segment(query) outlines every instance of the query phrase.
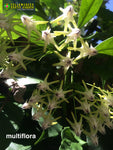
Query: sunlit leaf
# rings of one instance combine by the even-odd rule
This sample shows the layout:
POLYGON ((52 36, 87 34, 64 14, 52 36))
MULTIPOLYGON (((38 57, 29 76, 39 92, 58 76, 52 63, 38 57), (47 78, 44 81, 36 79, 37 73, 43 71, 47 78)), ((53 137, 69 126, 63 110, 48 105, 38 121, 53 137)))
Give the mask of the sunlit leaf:
POLYGON ((105 54, 113 56, 113 37, 110 38, 104 41, 98 45, 97 44, 96 48, 98 51, 98 53, 105 54))
POLYGON ((91 18, 95 16, 99 9, 103 1, 104 0, 82 0, 81 3, 81 5, 79 15, 78 24, 79 28, 80 28, 86 24, 91 18))
POLYGON ((0 13, 3 13, 3 1, 0 1, 0 13))
MULTIPOLYGON (((25 78, 21 78, 17 79, 17 83, 20 85, 22 85, 35 84, 40 83, 42 80, 35 78, 31 77, 27 77, 25 78)), ((13 81, 15 81, 13 79, 9 79, 5 82, 10 86, 11 86, 13 81)))

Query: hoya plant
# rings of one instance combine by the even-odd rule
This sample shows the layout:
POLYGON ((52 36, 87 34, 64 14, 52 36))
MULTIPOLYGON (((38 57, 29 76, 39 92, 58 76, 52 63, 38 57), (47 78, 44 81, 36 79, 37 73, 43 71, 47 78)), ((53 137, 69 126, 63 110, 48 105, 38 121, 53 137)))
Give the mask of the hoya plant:
POLYGON ((29 12, 15 11, 2 12, 0 15, 0 117, 0 131, 1 135, 0 142, 0 149, 12 150, 19 149, 24 150, 28 149, 35 150, 35 149, 44 150, 48 149, 51 150, 80 150, 95 149, 106 150, 106 147, 112 149, 110 141, 112 136, 113 122, 113 72, 112 68, 113 60, 113 29, 111 25, 113 22, 113 13, 105 8, 105 1, 101 0, 82 0, 64 1, 41 0, 40 2, 37 0, 35 11, 31 15, 29 12))

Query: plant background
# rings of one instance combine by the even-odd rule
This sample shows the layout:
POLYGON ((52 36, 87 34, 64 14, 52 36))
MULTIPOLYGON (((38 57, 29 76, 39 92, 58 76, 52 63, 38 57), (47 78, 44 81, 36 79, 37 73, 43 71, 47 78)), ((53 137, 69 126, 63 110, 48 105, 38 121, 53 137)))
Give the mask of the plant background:
MULTIPOLYGON (((48 129, 45 134, 44 139, 35 146, 33 145, 36 140, 21 139, 11 140, 6 140, 5 135, 8 133, 26 133, 31 134, 35 133, 37 136, 37 138, 41 136, 42 130, 39 125, 36 121, 32 120, 31 114, 31 110, 27 110, 23 111, 21 108, 21 104, 14 102, 9 101, 9 102, 4 104, 3 111, 0 112, 0 150, 24 150, 28 149, 37 150, 58 150, 61 143, 62 138, 61 133, 62 128, 60 125, 56 125, 48 129)), ((106 88, 107 84, 112 85, 113 81, 113 52, 111 51, 103 52, 103 53, 89 59, 85 59, 80 62, 76 69, 76 76, 74 82, 79 85, 81 82, 81 80, 85 80, 85 82, 91 83, 95 82, 97 86, 104 87, 106 88)), ((51 66, 57 58, 55 56, 52 52, 53 47, 51 44, 48 49, 48 53, 44 56, 42 52, 44 43, 42 41, 34 42, 35 38, 33 34, 31 37, 31 41, 33 45, 32 48, 32 53, 28 52, 26 55, 34 57, 38 60, 27 65, 27 72, 22 69, 19 70, 23 75, 33 77, 31 78, 36 78, 35 82, 38 83, 39 81, 44 79, 48 72, 50 72, 50 76, 49 81, 54 80, 54 74, 55 68, 51 66), (39 58, 42 58, 41 61, 38 61, 39 58)), ((88 42, 95 46, 102 41, 106 40, 108 38, 113 36, 113 13, 111 10, 107 9, 105 5, 107 1, 104 1, 100 9, 96 15, 94 21, 90 22, 85 28, 83 26, 82 29, 84 32, 84 38, 88 40, 88 42)), ((79 10, 80 0, 76 1, 78 6, 74 6, 74 1, 59 0, 55 1, 51 0, 36 0, 36 11, 32 14, 35 19, 46 20, 51 20, 56 17, 60 14, 59 7, 65 7, 70 4, 73 4, 75 9, 75 10, 79 10)), ((99 146, 95 147, 89 143, 82 147, 85 150, 109 150, 113 149, 112 138, 113 140, 113 130, 107 129, 106 135, 100 135, 99 146)), ((16 46, 20 45, 20 43, 22 47, 26 43, 27 33, 24 27, 19 26, 15 28, 23 33, 24 33, 24 37, 20 37, 17 35, 13 34, 13 39, 17 42, 16 46)), ((27 84, 27 90, 24 96, 24 100, 29 99, 36 85, 34 84, 27 84)), ((45 30, 46 25, 40 26, 38 28, 39 31, 45 30)), ((72 141, 72 135, 68 129, 68 134, 64 136, 66 139, 69 134, 72 141)), ((17 19, 24 13, 22 12, 17 12, 17 19)), ((59 122, 65 127, 69 125, 65 122, 59 122)), ((60 28, 54 25, 53 30, 59 29, 60 28)), ((3 91, 1 92, 1 100, 3 100, 3 91)), ((27 12, 28 16, 31 12, 27 12)), ((4 96, 7 97, 7 92, 4 96)), ((71 109, 70 107, 66 109, 71 109)))

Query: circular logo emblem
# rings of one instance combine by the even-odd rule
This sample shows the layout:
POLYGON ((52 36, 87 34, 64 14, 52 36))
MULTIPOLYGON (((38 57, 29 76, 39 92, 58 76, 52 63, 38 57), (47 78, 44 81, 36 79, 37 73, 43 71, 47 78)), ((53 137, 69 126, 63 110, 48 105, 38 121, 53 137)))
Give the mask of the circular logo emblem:
POLYGON ((4 6, 5 11, 6 10, 9 10, 10 8, 10 4, 6 3, 4 6))

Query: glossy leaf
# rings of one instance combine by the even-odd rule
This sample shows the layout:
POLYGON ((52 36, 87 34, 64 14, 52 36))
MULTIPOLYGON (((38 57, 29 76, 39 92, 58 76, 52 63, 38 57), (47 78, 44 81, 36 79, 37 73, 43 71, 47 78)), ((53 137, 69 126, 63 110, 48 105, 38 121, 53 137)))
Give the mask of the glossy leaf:
POLYGON ((79 15, 78 24, 79 28, 80 28, 86 24, 91 18, 95 16, 99 9, 103 1, 104 0, 82 0, 81 3, 81 5, 79 15))
POLYGON ((110 38, 104 41, 95 47, 98 51, 98 53, 105 54, 113 56, 113 37, 110 38))

